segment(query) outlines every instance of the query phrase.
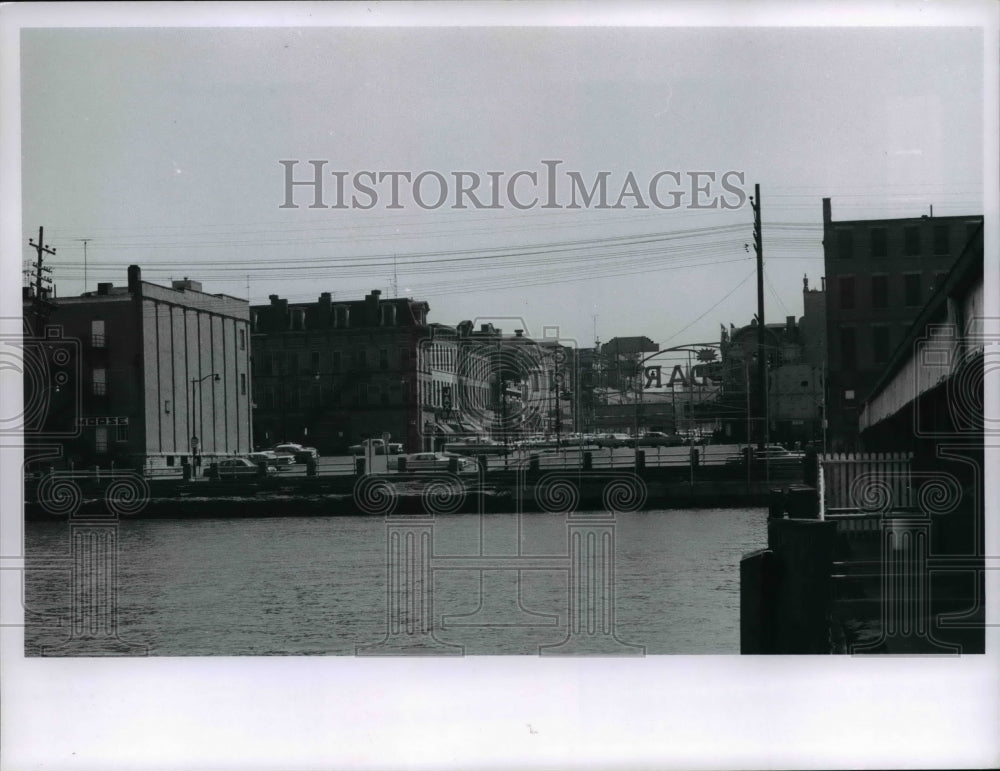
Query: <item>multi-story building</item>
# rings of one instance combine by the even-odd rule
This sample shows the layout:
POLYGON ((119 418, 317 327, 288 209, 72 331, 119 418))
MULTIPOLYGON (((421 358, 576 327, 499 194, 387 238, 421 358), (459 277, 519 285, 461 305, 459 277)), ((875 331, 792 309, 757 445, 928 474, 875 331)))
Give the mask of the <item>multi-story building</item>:
POLYGON ((826 319, 828 350, 826 401, 831 449, 853 449, 858 441, 858 418, 861 405, 889 361, 890 355, 904 338, 909 327, 983 220, 981 215, 867 220, 833 221, 830 198, 823 199, 825 277, 828 292, 826 319))
POLYGON ((424 394, 434 393, 439 379, 424 371, 418 358, 421 342, 432 337, 427 321, 428 303, 407 298, 382 299, 377 289, 361 300, 333 302, 331 293, 325 292, 314 303, 292 303, 271 294, 269 305, 251 306, 255 425, 255 445, 265 447, 279 442, 296 441, 316 446, 321 453, 339 453, 364 439, 388 434, 391 441, 403 443, 408 452, 421 449, 425 424, 434 425, 436 415, 424 408, 424 394))
POLYGON ((186 279, 173 282, 170 288, 142 281, 139 266, 129 266, 127 287, 101 282, 96 290, 76 297, 48 298, 46 318, 35 318, 31 311, 36 299, 26 290, 25 404, 37 408, 24 432, 29 442, 57 447, 53 465, 146 468, 178 466, 194 457, 196 463, 219 456, 245 453, 251 450, 249 307, 245 299, 203 292, 200 283, 186 279))
POLYGON ((810 442, 822 440, 824 412, 825 322, 825 290, 809 289, 808 278, 803 278, 803 317, 787 316, 784 323, 766 324, 764 332, 764 351, 767 370, 767 427, 763 430, 758 373, 758 338, 756 320, 741 328, 723 329, 720 346, 722 357, 721 369, 722 389, 718 401, 720 423, 725 436, 736 441, 810 442))

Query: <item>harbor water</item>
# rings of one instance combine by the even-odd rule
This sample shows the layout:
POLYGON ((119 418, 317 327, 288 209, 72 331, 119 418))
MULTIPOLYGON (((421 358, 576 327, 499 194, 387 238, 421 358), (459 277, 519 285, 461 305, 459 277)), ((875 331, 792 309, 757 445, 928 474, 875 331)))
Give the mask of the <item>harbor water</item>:
MULTIPOLYGON (((123 520, 108 527, 106 569, 98 567, 111 634, 126 652, 136 655, 175 656, 349 655, 374 650, 392 628, 390 581, 414 580, 435 644, 425 652, 473 655, 532 655, 565 641, 573 623, 570 609, 574 578, 569 558, 573 518, 547 514, 438 515, 423 537, 434 568, 422 584, 411 561, 393 573, 392 522, 376 516, 123 520), (497 555, 530 558, 530 570, 489 569, 497 555)), ((739 654, 739 562, 743 554, 766 546, 765 509, 704 509, 629 512, 602 516, 610 555, 602 579, 613 590, 603 593, 622 652, 658 654, 739 654)), ((26 522, 25 547, 25 655, 81 655, 73 637, 86 628, 79 625, 80 572, 94 571, 67 521, 26 522)))

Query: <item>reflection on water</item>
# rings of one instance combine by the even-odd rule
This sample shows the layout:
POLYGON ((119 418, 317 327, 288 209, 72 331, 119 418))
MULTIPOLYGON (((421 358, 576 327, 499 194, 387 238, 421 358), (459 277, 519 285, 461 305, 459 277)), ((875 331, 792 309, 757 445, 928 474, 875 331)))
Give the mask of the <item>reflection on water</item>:
MULTIPOLYGON (((429 532, 432 592, 422 587, 419 556, 404 551, 394 559, 387 545, 387 521, 376 517, 220 519, 123 521, 116 526, 117 578, 107 577, 109 588, 117 584, 116 636, 125 643, 146 648, 150 655, 349 655, 386 639, 393 594, 388 585, 390 577, 419 588, 402 599, 403 624, 425 612, 441 650, 478 654, 537 654, 542 646, 556 646, 567 638, 573 572, 570 568, 567 516, 552 514, 499 514, 438 516, 429 532), (536 558, 522 571, 474 569, 516 555, 536 558), (458 559, 479 556, 483 562, 458 559)), ((613 527, 614 632, 619 642, 644 647, 647 654, 736 654, 739 649, 739 560, 743 554, 766 545, 766 512, 758 509, 652 511, 616 514, 613 527)), ((44 646, 64 655, 79 655, 72 646, 58 647, 72 637, 73 550, 66 522, 31 522, 26 527, 26 654, 39 656, 44 646)), ((600 606, 603 596, 599 584, 606 572, 593 585, 576 583, 581 608, 600 606)), ((593 554, 583 551, 577 569, 594 570, 593 554)))

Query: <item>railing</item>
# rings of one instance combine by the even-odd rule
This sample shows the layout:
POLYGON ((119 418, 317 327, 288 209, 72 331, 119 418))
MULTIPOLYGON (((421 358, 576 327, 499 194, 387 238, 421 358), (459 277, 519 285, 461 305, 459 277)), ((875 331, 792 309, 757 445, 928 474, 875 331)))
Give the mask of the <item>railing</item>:
POLYGON ((911 469, 912 455, 907 453, 838 453, 818 456, 818 464, 821 519, 848 515, 861 516, 880 516, 887 511, 911 509, 915 503, 911 469))

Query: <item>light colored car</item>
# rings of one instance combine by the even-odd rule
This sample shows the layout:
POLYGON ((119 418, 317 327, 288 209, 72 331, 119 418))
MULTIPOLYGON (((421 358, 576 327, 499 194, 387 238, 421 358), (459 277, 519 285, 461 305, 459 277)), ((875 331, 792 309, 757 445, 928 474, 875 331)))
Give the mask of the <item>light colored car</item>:
MULTIPOLYGON (((259 473, 259 466, 246 458, 227 458, 210 465, 204 472, 205 477, 211 476, 214 466, 218 471, 219 478, 226 479, 256 477, 259 473)), ((266 466, 266 475, 271 476, 278 473, 276 466, 266 466)))
POLYGON ((276 445, 269 449, 277 454, 282 454, 291 455, 296 463, 304 463, 311 459, 315 460, 320 456, 315 447, 306 447, 302 445, 294 443, 284 443, 276 445))
POLYGON ((680 446, 685 443, 683 437, 675 434, 671 435, 664 432, 654 431, 650 431, 645 433, 639 438, 639 446, 664 447, 671 447, 680 446))
POLYGON ((475 467, 475 462, 469 458, 451 453, 444 453, 423 452, 403 456, 405 460, 406 471, 447 471, 453 459, 457 460, 459 471, 467 470, 475 467))
POLYGON ((295 462, 292 454, 280 453, 280 454, 270 450, 263 450, 248 454, 248 459, 255 464, 265 461, 268 465, 278 467, 291 465, 295 462))
MULTIPOLYGON (((771 444, 765 446, 764 450, 759 450, 754 446, 753 451, 753 459, 755 463, 782 464, 791 464, 801 462, 805 454, 801 452, 792 452, 779 445, 771 444)), ((746 464, 747 447, 742 447, 739 455, 728 457, 726 463, 731 465, 746 464)))

